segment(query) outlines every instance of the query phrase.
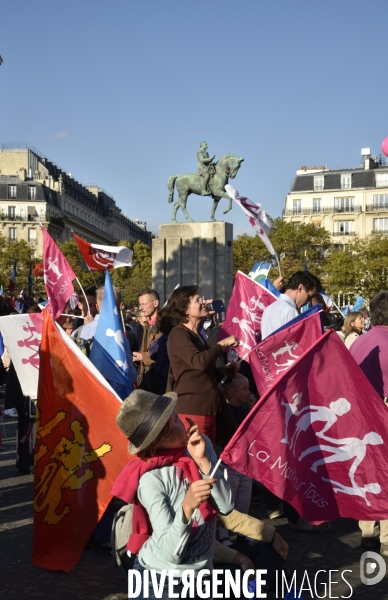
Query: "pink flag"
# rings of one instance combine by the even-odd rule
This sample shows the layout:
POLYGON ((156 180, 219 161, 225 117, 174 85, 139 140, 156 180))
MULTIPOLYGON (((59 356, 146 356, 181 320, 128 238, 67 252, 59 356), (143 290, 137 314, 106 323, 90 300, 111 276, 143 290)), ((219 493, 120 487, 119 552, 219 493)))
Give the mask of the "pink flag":
POLYGON ((76 276, 68 262, 58 247, 45 228, 42 227, 44 242, 43 271, 46 290, 49 300, 46 308, 56 320, 61 314, 67 302, 74 292, 74 287, 72 283, 76 276))
POLYGON ((276 296, 240 271, 238 271, 236 277, 232 293, 226 313, 226 319, 222 324, 218 337, 219 341, 231 335, 235 336, 241 341, 238 350, 240 358, 245 358, 250 350, 260 341, 261 322, 262 314, 265 308, 277 300, 276 296))
POLYGON ((308 521, 317 523, 343 517, 365 520, 387 519, 388 511, 388 412, 387 408, 336 334, 328 331, 290 367, 273 388, 264 395, 246 418, 221 455, 225 463, 240 472, 259 480, 275 494, 288 502, 308 521))
POLYGON ((317 312, 306 318, 300 320, 289 327, 282 330, 268 337, 262 342, 257 345, 249 354, 247 359, 250 364, 255 380, 258 392, 262 395, 275 384, 278 380, 302 355, 307 350, 322 336, 321 314, 317 312))

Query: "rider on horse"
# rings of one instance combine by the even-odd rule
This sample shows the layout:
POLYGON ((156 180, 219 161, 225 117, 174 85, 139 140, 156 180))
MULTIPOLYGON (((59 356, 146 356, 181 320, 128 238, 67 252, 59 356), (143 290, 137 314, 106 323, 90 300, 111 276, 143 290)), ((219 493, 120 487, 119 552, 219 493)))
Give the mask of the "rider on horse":
POLYGON ((209 179, 212 174, 214 174, 214 165, 211 164, 215 157, 215 154, 210 158, 207 149, 208 146, 206 141, 200 142, 200 149, 197 154, 198 162, 198 173, 200 177, 202 191, 201 189, 201 196, 211 195, 211 192, 208 188, 209 179))

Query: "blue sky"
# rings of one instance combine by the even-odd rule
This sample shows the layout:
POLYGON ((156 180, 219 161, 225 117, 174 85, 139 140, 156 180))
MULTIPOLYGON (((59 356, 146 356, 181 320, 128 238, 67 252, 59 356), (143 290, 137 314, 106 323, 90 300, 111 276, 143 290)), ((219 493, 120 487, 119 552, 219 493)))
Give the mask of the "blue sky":
MULTIPOLYGON (((332 168, 359 166, 361 147, 371 147, 373 155, 380 153, 382 140, 388 135, 386 112, 388 85, 385 62, 388 6, 384 0, 368 4, 359 0, 315 1, 204 0, 112 0, 108 2, 97 0, 38 0, 20 3, 3 0, 1 10, 2 31, 0 49, 4 62, 0 69, 0 143, 18 142, 31 144, 82 183, 95 183, 111 194, 127 216, 147 221, 149 228, 157 233, 159 223, 170 223, 172 207, 167 201, 167 178, 174 173, 196 172, 199 141, 207 140, 210 154, 222 155, 231 152, 246 159, 233 183, 240 193, 261 204, 271 216, 280 216, 295 170, 302 165, 326 165, 332 168)), ((212 200, 192 195, 188 201, 188 213, 196 220, 209 220, 212 200)), ((235 235, 253 231, 236 205, 226 218, 234 224, 235 235)), ((221 219, 226 202, 222 200, 216 216, 221 219)))

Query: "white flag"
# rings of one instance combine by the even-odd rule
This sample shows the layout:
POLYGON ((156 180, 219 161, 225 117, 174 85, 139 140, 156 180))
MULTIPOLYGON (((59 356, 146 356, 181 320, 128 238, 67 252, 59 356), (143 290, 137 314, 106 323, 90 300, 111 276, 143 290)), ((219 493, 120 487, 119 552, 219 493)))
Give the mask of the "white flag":
POLYGON ((257 204, 244 197, 240 197, 238 192, 231 184, 225 185, 225 189, 229 196, 233 198, 242 209, 248 217, 250 223, 265 245, 271 254, 277 258, 277 255, 268 236, 271 228, 271 223, 266 213, 262 208, 260 204, 257 204))

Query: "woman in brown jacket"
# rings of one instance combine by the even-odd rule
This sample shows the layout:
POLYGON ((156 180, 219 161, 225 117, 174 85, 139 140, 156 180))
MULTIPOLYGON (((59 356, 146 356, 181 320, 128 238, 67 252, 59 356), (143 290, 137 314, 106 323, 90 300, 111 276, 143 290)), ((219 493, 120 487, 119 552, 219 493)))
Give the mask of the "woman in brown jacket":
POLYGON ((200 333, 202 322, 208 313, 207 302, 201 295, 197 286, 182 286, 173 292, 168 303, 168 308, 173 327, 169 335, 167 349, 174 380, 173 391, 178 394, 177 411, 182 419, 189 417, 199 426, 200 430, 214 442, 216 433, 216 417, 219 407, 220 397, 215 378, 215 364, 219 356, 230 347, 237 347, 240 341, 233 336, 223 339, 210 348, 200 333))

